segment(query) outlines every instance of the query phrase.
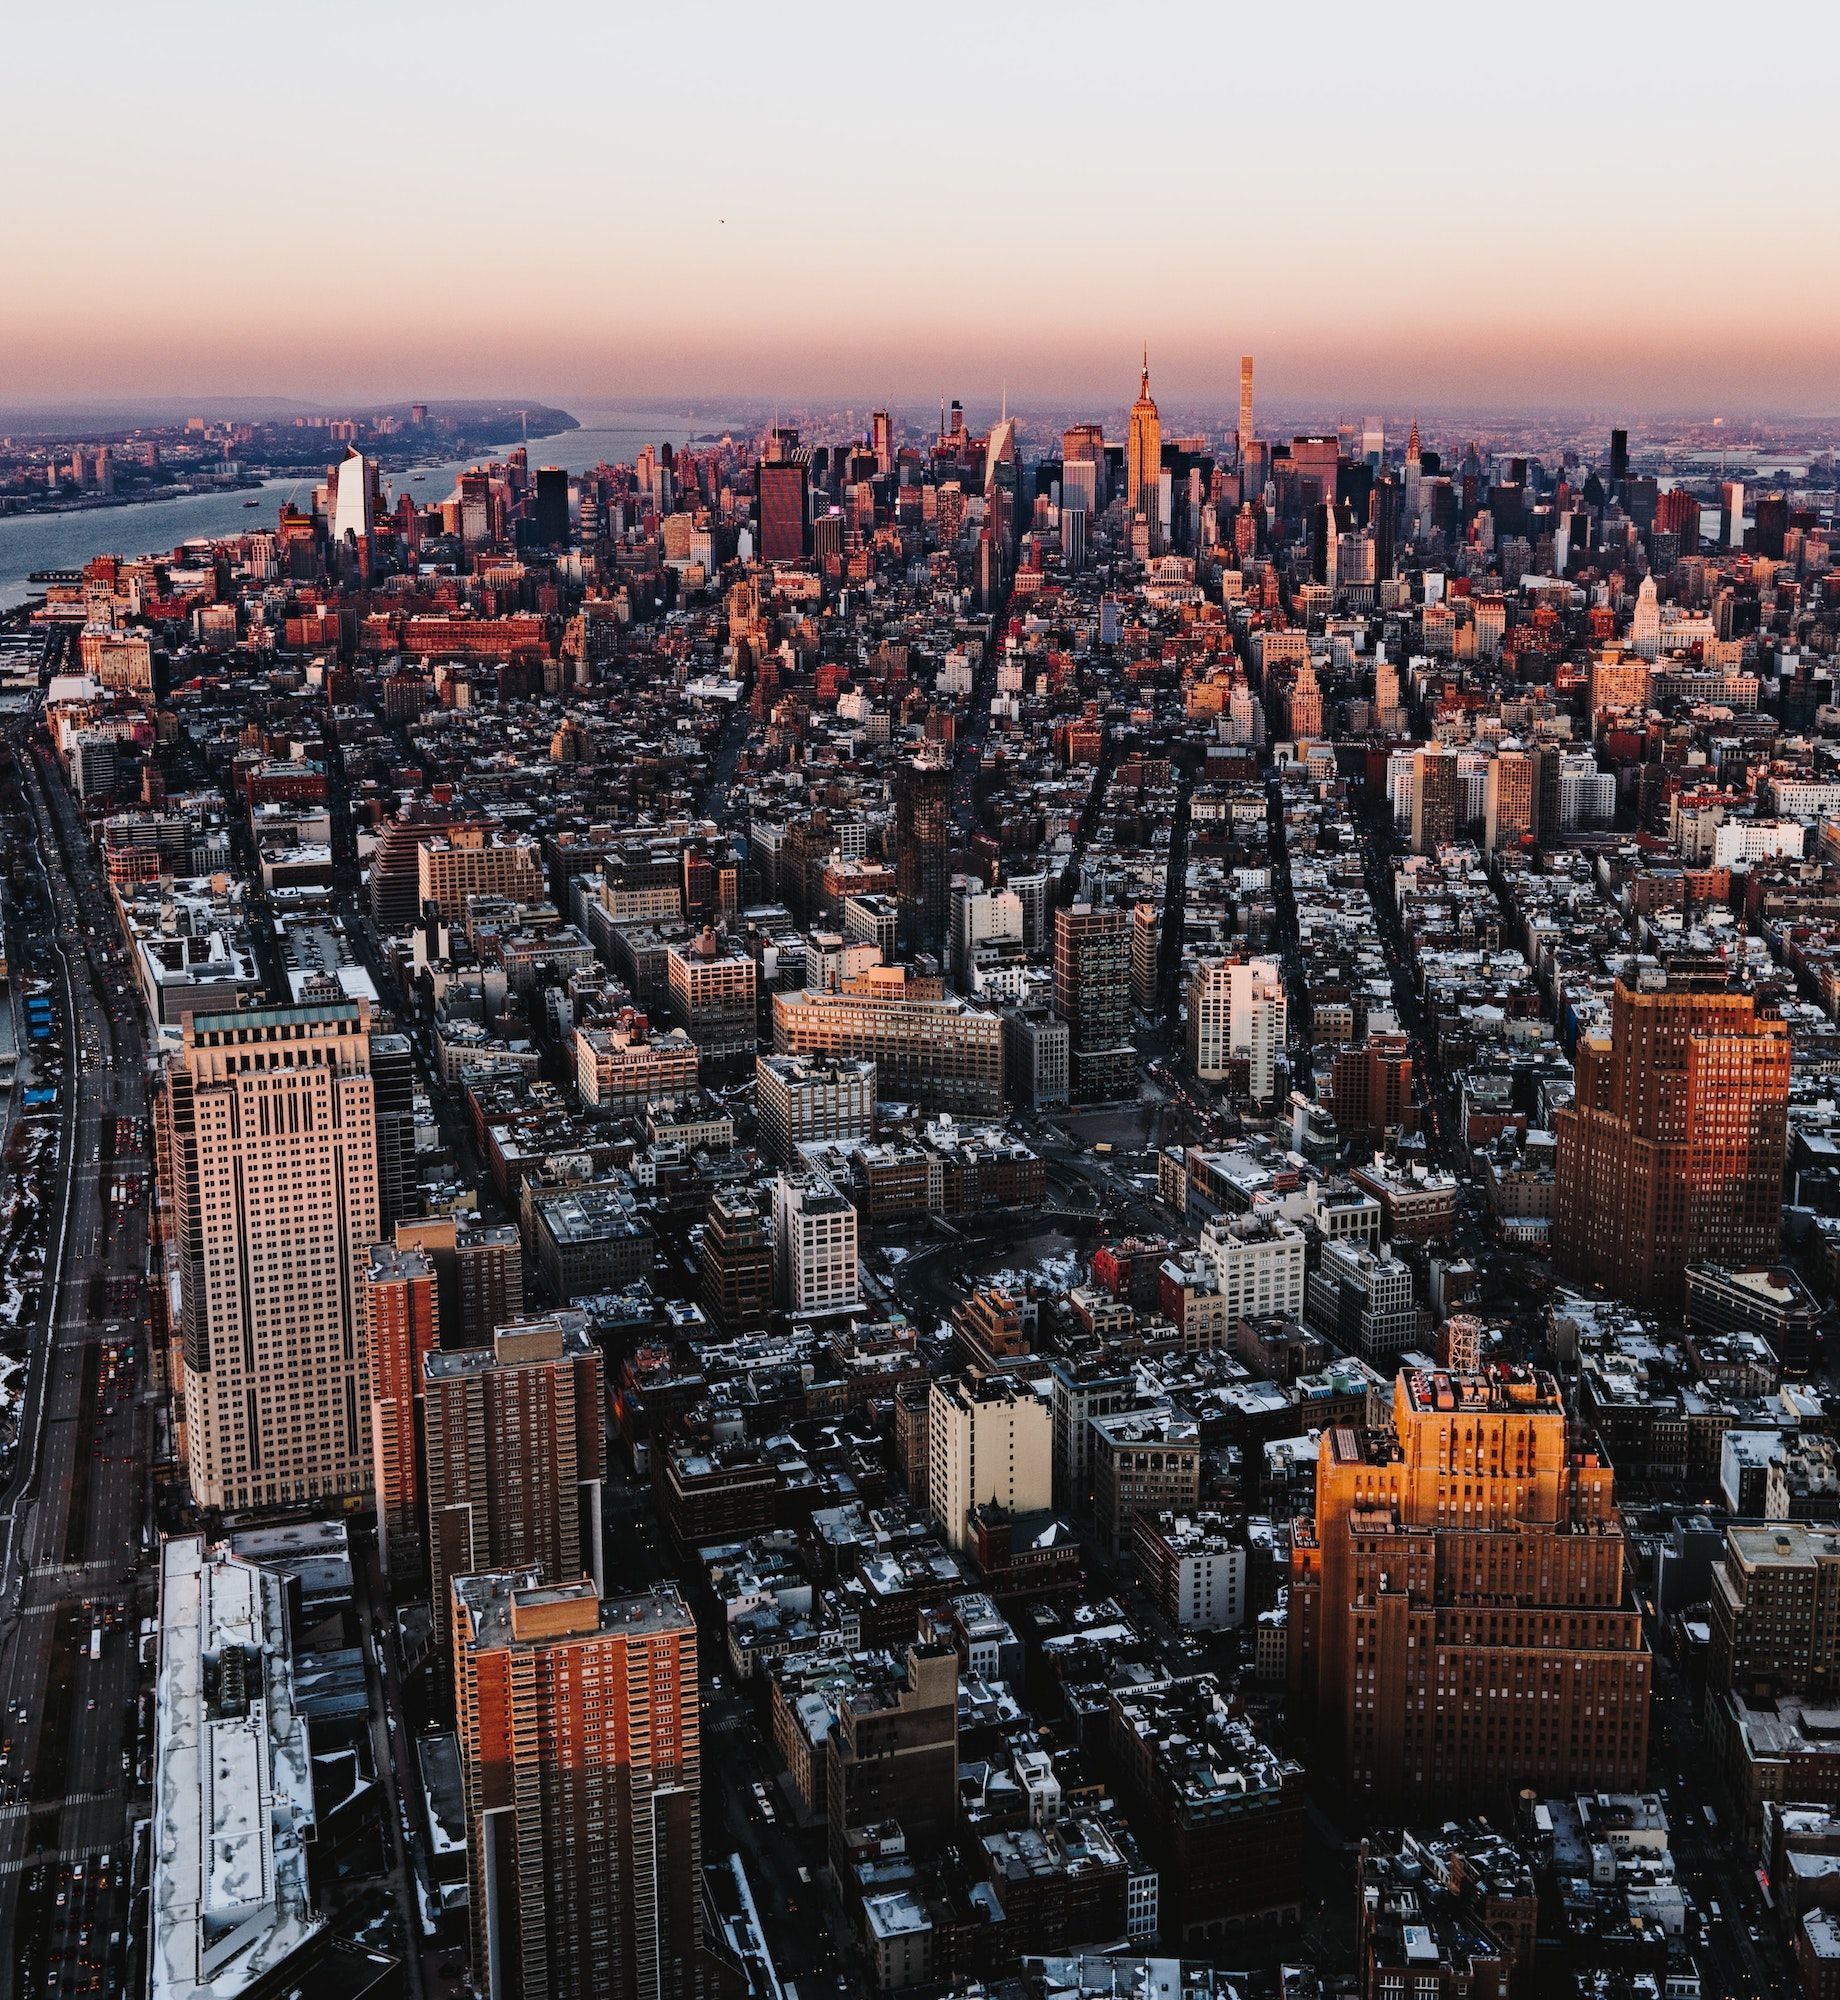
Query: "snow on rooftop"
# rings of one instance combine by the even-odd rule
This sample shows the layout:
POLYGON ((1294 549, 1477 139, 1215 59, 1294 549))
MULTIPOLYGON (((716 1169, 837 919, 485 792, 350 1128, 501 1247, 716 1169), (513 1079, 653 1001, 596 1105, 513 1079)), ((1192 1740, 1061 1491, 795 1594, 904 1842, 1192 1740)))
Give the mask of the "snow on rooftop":
POLYGON ((228 2000, 282 1964, 322 1928, 308 1900, 307 1855, 313 1807, 306 1723, 294 1708, 281 1579, 194 1536, 168 1538, 162 1549, 156 1753, 150 1992, 153 2000, 186 2000, 208 1991, 212 2000, 228 2000))

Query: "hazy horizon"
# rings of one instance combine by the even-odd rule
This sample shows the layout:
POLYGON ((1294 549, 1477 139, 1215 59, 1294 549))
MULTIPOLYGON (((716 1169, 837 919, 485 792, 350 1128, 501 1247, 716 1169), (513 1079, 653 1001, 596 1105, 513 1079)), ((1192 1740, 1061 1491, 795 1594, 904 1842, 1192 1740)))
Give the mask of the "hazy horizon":
MULTIPOLYGON (((435 409, 468 405, 560 410, 585 431, 606 427, 608 418, 672 419, 714 429, 763 426, 773 420, 853 412, 865 428, 871 411, 885 408, 913 429, 930 429, 940 413, 940 396, 828 391, 803 396, 697 389, 679 394, 527 393, 503 389, 447 398, 415 391, 324 399, 205 390, 140 399, 70 397, 0 402, 0 436, 63 436, 75 425, 110 432, 162 427, 196 416, 212 421, 286 421, 294 417, 334 418, 426 402, 435 409)), ((1275 435, 1338 423, 1346 431, 1373 425, 1401 434, 1415 420, 1424 430, 1503 423, 1622 426, 1636 431, 1711 426, 1716 418, 1735 443, 1748 428, 1840 427, 1840 410, 1657 406, 1594 398, 1566 404, 1496 397, 1358 401, 1320 396, 1266 394, 1262 384, 1257 398, 1260 427, 1275 435)), ((986 429, 1004 405, 1025 427, 1079 420, 1102 420, 1121 435, 1136 381, 1134 375, 1126 390, 1094 396, 1045 393, 1025 397, 1006 387, 979 393, 950 388, 946 400, 958 400, 973 431, 986 429)), ((1167 429, 1189 422, 1230 431, 1237 417, 1236 394, 1180 395, 1152 379, 1167 429)))
POLYGON ((911 17, 808 0, 766 13, 720 4, 633 11, 566 5, 532 17, 526 43, 480 5, 324 6, 312 18, 329 63, 302 59, 296 17, 207 3, 176 15, 107 0, 90 9, 37 10, 10 30, 20 102, 0 141, 13 198, 0 216, 0 376, 13 409, 134 396, 348 403, 536 394, 548 401, 826 399, 919 406, 944 394, 1109 407, 1128 397, 1145 340, 1160 400, 1229 403, 1239 353, 1259 357, 1261 400, 1276 405, 1829 416, 1840 412, 1840 263, 1832 255, 1820 63, 1787 61, 1760 35, 1705 39, 1634 16, 1562 6, 1531 24, 1456 5, 1315 9, 1307 21, 1148 4, 1125 18, 1091 4, 1040 12, 945 3, 911 17), (53 82, 81 76, 80 112, 53 82), (1769 147, 1749 139, 1768 104, 1769 147))

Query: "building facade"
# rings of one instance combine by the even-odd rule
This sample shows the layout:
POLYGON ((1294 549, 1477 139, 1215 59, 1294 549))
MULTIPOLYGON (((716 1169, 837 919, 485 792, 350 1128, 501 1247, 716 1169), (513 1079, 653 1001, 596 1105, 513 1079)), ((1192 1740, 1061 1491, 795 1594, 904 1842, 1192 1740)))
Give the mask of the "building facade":
POLYGON ((848 1310, 862 1303, 858 1250, 858 1218, 854 1206, 822 1175, 814 1172, 796 1175, 781 1173, 775 1181, 773 1207, 776 1292, 781 1306, 790 1313, 827 1313, 848 1310))
POLYGON ((1246 1063, 1249 1094, 1260 1103, 1272 1102, 1286 1045, 1288 1013, 1281 968, 1275 959, 1221 959, 1200 960, 1190 978, 1187 991, 1189 1060, 1198 1079, 1212 1083, 1230 1078, 1235 1061, 1246 1063))
POLYGON ((1016 1515, 1046 1511, 1053 1502, 1052 1426, 1049 1408, 1026 1383, 1003 1373, 935 1379, 928 1403, 928 1488, 930 1504, 952 1549, 962 1552, 971 1545, 970 1509, 992 1502, 1016 1515))
POLYGON ((605 1473, 603 1363, 582 1314, 567 1311, 501 1328, 491 1347, 431 1353, 423 1361, 428 1533, 437 1641, 445 1645, 450 1580, 483 1570, 528 1567, 548 1582, 571 1582, 586 1572, 601 1575, 600 1492, 605 1473))
POLYGON ((1623 1538, 1610 1469, 1570 1436, 1561 1392, 1550 1376, 1521 1366, 1468 1376, 1409 1368, 1396 1377, 1391 1433, 1335 1426, 1323 1434, 1313 1521, 1295 1524, 1288 1613, 1289 1684, 1294 1713, 1314 1720, 1324 1746, 1359 1795, 1409 1809, 1506 1798, 1525 1785, 1548 1791, 1637 1788, 1645 1777, 1651 1673, 1639 1608, 1627 1594, 1623 1538))
POLYGON ((1618 979, 1611 1003, 1610 1033, 1580 1038, 1574 1098, 1555 1118, 1557 1150, 1553 1247, 1560 1270, 1639 1304, 1676 1308, 1683 1300, 1687 1266, 1701 1258, 1733 1266, 1772 1261, 1780 1245, 1791 1051, 1786 1023, 1760 1013, 1754 996, 1730 987, 1721 961, 1683 957, 1618 979))
POLYGON ((357 1498, 372 1490, 369 1377, 360 1292, 369 1254, 380 1233, 375 1104, 369 1065, 369 1012, 364 1002, 189 1017, 158 1103, 172 1223, 167 1256, 179 1275, 181 1425, 192 1493, 198 1506, 226 1511, 357 1498))
POLYGON ((423 1251, 380 1244, 372 1248, 364 1279, 364 1317, 369 1359, 373 1484, 380 1547, 387 1576, 397 1588, 418 1581, 424 1574, 419 1398, 423 1357, 439 1345, 439 1301, 434 1260, 423 1251))
POLYGON ((487 2000, 691 2000, 698 1990, 701 1758, 695 1625, 675 1590, 609 1600, 585 1577, 553 1582, 528 1568, 456 1577, 452 1585, 452 1654, 469 1867, 473 1974, 487 2000))
POLYGON ((1130 1032, 1130 941, 1125 911, 1078 903, 1055 912, 1054 953, 1054 1010, 1069 1026, 1072 1097, 1083 1102, 1131 1095, 1136 1089, 1137 1059, 1130 1032))

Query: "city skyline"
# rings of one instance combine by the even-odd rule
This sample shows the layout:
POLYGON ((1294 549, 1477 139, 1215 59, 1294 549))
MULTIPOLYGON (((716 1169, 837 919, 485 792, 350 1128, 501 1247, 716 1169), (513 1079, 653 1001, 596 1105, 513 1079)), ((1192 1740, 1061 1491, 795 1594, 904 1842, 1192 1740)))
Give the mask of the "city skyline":
POLYGON ((627 394, 923 396, 945 385, 1006 381, 1021 400, 1106 395, 1147 337, 1159 396, 1230 395, 1238 353, 1257 352, 1271 397, 1499 401, 1503 407, 1655 406, 1831 413, 1840 316, 1830 265, 1806 252, 1822 231, 1817 65, 1768 65, 1761 42, 1703 61, 1689 37, 1657 42, 1638 22, 1594 15, 1579 34, 1507 39, 1444 6, 1419 10, 1417 35, 1352 10, 1334 24, 1339 70, 1320 82, 1298 30, 1257 17, 1218 28, 1166 7, 1131 24, 1136 59, 1169 79, 1160 150, 1109 171, 1103 79, 1118 56, 1118 25, 1098 8, 1060 9, 1051 40, 1027 16, 944 8, 912 27, 811 5, 761 21, 718 6, 696 17, 563 15, 558 36, 571 58, 499 102, 487 98, 468 14, 365 16, 364 63, 347 65, 334 94, 267 22, 236 16, 236 34, 176 36, 163 18, 105 9, 111 63, 93 63, 94 21, 36 17, 12 35, 18 74, 52 76, 82 63, 92 144, 59 152, 58 93, 31 93, 0 147, 15 184, 36 190, 0 220, 0 254, 31 279, 0 304, 0 358, 21 402, 106 394, 479 395, 526 383, 555 398, 627 394), (1773 147, 1700 176, 1691 198, 1632 215, 1618 190, 1652 184, 1670 149, 1710 149, 1741 106, 1768 93, 1773 147), (975 143, 928 109, 957 90, 977 122, 975 143), (148 107, 208 98, 212 116, 148 124, 148 107), (864 79, 884 79, 885 118, 826 109, 864 102, 864 79), (199 216, 214 216, 217 248, 196 248, 199 216))
POLYGON ((468 0, 274 10, 93 0, 13 27, 0 331, 0 2000, 1119 2000, 1840 2000, 1840 333, 1820 60, 1808 37, 1603 9, 1062 7, 503 9, 468 0))

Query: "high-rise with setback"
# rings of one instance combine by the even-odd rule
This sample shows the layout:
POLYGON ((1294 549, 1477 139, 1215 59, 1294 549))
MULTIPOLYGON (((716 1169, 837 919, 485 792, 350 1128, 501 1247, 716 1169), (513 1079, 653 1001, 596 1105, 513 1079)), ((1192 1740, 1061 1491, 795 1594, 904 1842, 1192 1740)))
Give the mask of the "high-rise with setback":
POLYGON ((157 1101, 172 1223, 168 1254, 179 1274, 178 1376, 183 1439, 193 1497, 198 1506, 229 1511, 360 1498, 370 1492, 369 1377, 360 1292, 369 1252, 380 1233, 377 1130, 370 1058, 368 1004, 362 1001, 190 1017, 157 1101))
POLYGON ((1313 1518, 1294 1523, 1287 1627, 1291 1712, 1316 1724, 1326 1753, 1341 1764, 1351 1789, 1386 1807, 1451 1809, 1510 1798, 1521 1788, 1626 1790, 1643 1782, 1652 1673, 1639 1611, 1625 1580, 1625 1549, 1611 1471, 1570 1429, 1560 1389, 1550 1375, 1520 1365, 1474 1374, 1407 1368, 1396 1377, 1391 1427, 1364 1431, 1345 1424, 1324 1431, 1313 1518))
POLYGON ((1127 440, 1127 508, 1133 515, 1142 514, 1149 522, 1152 546, 1157 547, 1161 525, 1158 519, 1161 475, 1161 435, 1159 409, 1150 394, 1146 350, 1138 398, 1130 410, 1127 440))
POLYGON ((1688 1265, 1704 1258, 1732 1267, 1772 1261, 1780 1245, 1791 1050, 1786 1022, 1759 1012, 1755 996, 1732 986, 1718 957, 1683 954, 1627 969, 1613 991, 1609 1033, 1579 1039, 1574 1099, 1555 1116, 1557 1146, 1553 1249, 1561 1271, 1643 1305, 1679 1307, 1688 1265))

